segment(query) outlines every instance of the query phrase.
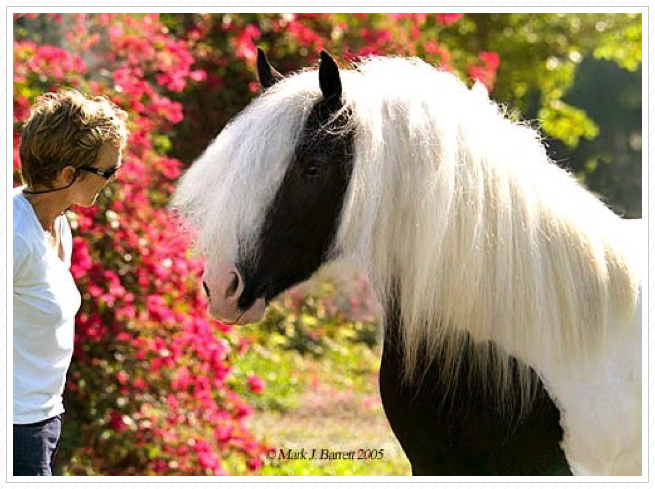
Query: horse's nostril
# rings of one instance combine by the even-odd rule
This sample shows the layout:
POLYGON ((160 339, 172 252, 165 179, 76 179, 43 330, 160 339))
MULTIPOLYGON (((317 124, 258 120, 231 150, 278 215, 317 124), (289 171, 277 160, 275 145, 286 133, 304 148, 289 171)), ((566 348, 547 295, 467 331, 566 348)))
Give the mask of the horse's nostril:
POLYGON ((236 294, 239 284, 239 277, 237 273, 231 272, 232 276, 233 276, 229 286, 226 292, 226 297, 231 297, 236 294))
POLYGON ((208 287, 206 283, 206 282, 203 281, 202 285, 203 285, 204 290, 208 298, 211 295, 208 287))

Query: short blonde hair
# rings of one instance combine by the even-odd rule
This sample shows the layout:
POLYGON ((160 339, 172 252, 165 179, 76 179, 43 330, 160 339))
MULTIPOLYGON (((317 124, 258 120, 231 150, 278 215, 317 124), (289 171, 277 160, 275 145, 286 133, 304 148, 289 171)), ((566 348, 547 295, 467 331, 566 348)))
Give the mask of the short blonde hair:
POLYGON ((107 98, 102 96, 89 97, 73 89, 68 89, 58 93, 48 93, 41 95, 31 109, 31 113, 23 129, 19 151, 24 181, 31 186, 47 186, 53 182, 60 171, 67 166, 77 167, 94 165, 102 145, 109 143, 117 147, 124 147, 128 133, 126 126, 127 113, 107 98))

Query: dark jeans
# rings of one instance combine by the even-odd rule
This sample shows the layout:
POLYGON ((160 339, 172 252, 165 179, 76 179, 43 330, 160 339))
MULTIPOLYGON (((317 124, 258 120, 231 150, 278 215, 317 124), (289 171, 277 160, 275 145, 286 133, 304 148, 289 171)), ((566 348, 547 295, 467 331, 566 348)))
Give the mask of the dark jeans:
POLYGON ((39 422, 28 424, 13 424, 13 476, 51 476, 54 460, 61 434, 63 422, 63 414, 39 422))

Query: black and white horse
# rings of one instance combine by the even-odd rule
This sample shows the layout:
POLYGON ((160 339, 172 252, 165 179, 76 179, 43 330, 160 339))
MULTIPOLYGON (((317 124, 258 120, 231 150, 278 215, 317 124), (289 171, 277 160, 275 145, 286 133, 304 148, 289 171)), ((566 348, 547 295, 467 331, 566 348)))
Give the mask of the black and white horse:
POLYGON ((537 132, 526 125, 509 121, 480 84, 469 89, 451 74, 414 59, 374 57, 344 71, 323 51, 319 68, 282 77, 260 51, 258 65, 263 92, 223 130, 181 180, 173 205, 198 229, 198 247, 207 260, 204 282, 211 315, 238 325, 259 320, 269 300, 315 273, 324 263, 340 259, 366 272, 385 311, 385 337, 380 376, 381 395, 387 417, 410 461, 415 475, 498 474, 508 475, 603 474, 641 474, 641 331, 640 224, 622 220, 548 159, 537 132))

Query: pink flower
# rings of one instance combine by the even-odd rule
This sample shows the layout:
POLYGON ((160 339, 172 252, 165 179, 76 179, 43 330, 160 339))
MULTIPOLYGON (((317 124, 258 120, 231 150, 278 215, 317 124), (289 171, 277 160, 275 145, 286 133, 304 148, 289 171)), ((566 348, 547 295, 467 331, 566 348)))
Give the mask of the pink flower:
POLYGON ((248 385, 251 391, 258 394, 262 392, 264 388, 265 384, 262 379, 255 375, 247 375, 247 381, 248 385))
POLYGON ((203 81, 206 79, 207 75, 205 71, 203 70, 194 70, 189 73, 190 78, 194 81, 198 82, 203 81))
POLYGON ((250 340, 246 338, 240 338, 239 343, 239 353, 240 355, 244 355, 248 350, 250 346, 250 340))
POLYGON ((488 91, 492 90, 495 82, 496 72, 501 60, 496 52, 482 52, 478 55, 482 65, 473 65, 469 66, 468 71, 469 75, 474 79, 479 81, 485 85, 488 91))
POLYGON ((447 48, 441 45, 434 41, 429 41, 425 43, 424 48, 425 52, 429 54, 433 54, 439 57, 440 63, 440 67, 443 69, 448 69, 448 64, 451 60, 451 55, 447 48))
POLYGON ((293 21, 287 27, 287 33, 295 39, 300 45, 314 50, 322 48, 322 40, 320 36, 310 28, 300 21, 293 21))
POLYGON ((121 385, 126 385, 129 379, 129 378, 128 374, 124 371, 120 371, 116 376, 118 381, 121 385))
POLYGON ((179 407, 179 403, 177 398, 172 394, 167 395, 167 402, 168 406, 171 411, 177 411, 179 407))
POLYGON ((437 22, 442 25, 447 26, 451 25, 459 20, 464 14, 462 13, 440 13, 436 14, 437 22))
POLYGON ((174 379, 171 384, 172 388, 176 390, 184 390, 190 383, 190 376, 187 367, 182 367, 178 370, 174 379))
POLYGON ((480 59, 488 70, 495 72, 500 64, 500 59, 498 54, 494 52, 482 52, 478 54, 480 59))
POLYGON ((124 423, 122 414, 116 411, 112 411, 109 416, 109 426, 113 429, 117 431, 123 431, 127 425, 124 423))
POLYGON ((236 417, 240 419, 240 418, 244 418, 248 417, 252 415, 254 411, 252 407, 242 402, 236 407, 235 412, 236 417))
POLYGON ((92 297, 99 297, 103 295, 103 290, 99 287, 96 285, 90 285, 87 290, 92 297))
POLYGON ((247 464, 249 469, 251 470, 255 470, 259 469, 262 465, 262 463, 261 459, 257 458, 252 458, 248 460, 247 464))
POLYGON ((258 27, 252 24, 249 24, 243 29, 234 41, 235 45, 235 54, 250 61, 256 60, 256 47, 255 42, 260 38, 260 31, 258 27))
POLYGON ((207 469, 214 470, 218 469, 219 465, 218 458, 213 453, 207 452, 202 452, 198 454, 198 459, 201 465, 202 466, 207 469))
POLYGON ((232 437, 233 429, 231 426, 220 426, 215 429, 214 434, 216 439, 221 442, 225 442, 231 438, 232 437))

